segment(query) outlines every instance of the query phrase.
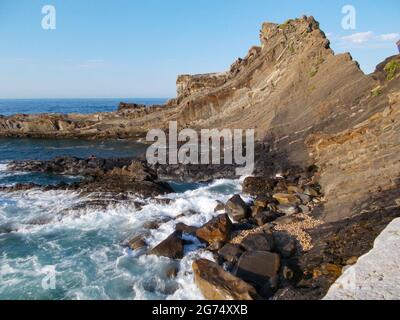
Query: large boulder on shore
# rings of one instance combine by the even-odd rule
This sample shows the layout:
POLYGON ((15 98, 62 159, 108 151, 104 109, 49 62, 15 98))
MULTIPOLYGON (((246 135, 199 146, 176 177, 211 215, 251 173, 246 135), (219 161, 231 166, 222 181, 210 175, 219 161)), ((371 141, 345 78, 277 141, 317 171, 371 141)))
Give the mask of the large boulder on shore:
POLYGON ((256 285, 260 287, 264 286, 269 280, 277 275, 280 267, 280 258, 278 254, 264 251, 249 251, 242 254, 237 264, 234 274, 238 277, 248 282, 256 285))
POLYGON ((274 238, 272 234, 273 233, 259 233, 255 234, 251 234, 244 238, 240 244, 242 248, 243 248, 247 251, 272 251, 274 248, 274 238))
POLYGON ((219 242, 227 243, 230 239, 232 223, 227 215, 223 214, 216 217, 208 222, 196 231, 196 235, 200 240, 209 244, 213 244, 219 242))
POLYGON ((209 300, 253 300, 258 298, 255 288, 249 284, 226 271, 216 263, 205 259, 201 259, 193 262, 192 268, 193 268, 195 278, 195 282, 205 298, 209 300))
POLYGON ((226 211, 231 219, 234 221, 240 221, 246 218, 251 214, 250 209, 246 203, 243 200, 240 195, 235 195, 225 204, 226 211))
POLYGON ((268 194, 271 194, 274 188, 276 181, 275 183, 274 179, 263 177, 248 177, 244 180, 243 185, 243 193, 253 196, 264 196, 268 194))
POLYGON ((150 254, 160 256, 167 257, 173 259, 182 259, 183 257, 184 246, 184 242, 182 238, 182 231, 175 231, 174 233, 170 235, 167 239, 163 241, 155 247, 150 251, 150 254))

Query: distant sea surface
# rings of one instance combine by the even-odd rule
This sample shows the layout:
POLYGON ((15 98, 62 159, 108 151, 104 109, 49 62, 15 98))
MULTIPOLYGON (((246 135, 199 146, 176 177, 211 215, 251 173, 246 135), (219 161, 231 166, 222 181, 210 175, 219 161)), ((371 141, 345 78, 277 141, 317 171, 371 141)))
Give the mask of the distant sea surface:
POLYGON ((112 98, 108 99, 0 99, 0 115, 26 114, 49 113, 61 113, 65 114, 72 113, 77 113, 86 114, 100 112, 111 112, 117 110, 118 106, 120 102, 135 103, 149 105, 157 105, 166 103, 168 99, 166 98, 152 98, 148 99, 142 98, 112 98))

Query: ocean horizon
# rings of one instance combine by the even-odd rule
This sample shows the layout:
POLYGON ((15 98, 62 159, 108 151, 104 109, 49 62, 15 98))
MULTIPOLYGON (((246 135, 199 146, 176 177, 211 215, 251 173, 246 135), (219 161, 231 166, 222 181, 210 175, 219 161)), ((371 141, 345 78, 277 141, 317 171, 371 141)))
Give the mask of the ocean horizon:
POLYGON ((117 110, 118 106, 120 102, 133 103, 148 105, 157 105, 166 103, 171 98, 62 98, 58 99, 50 98, 36 98, 32 99, 0 99, 0 115, 7 116, 15 114, 27 114, 50 113, 60 113, 64 114, 75 113, 87 114, 101 112, 111 112, 117 110))

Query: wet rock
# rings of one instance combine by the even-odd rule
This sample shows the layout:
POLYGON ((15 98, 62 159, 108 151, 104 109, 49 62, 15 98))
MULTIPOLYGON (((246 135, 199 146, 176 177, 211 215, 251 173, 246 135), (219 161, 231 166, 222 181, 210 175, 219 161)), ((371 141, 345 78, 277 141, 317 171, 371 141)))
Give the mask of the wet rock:
POLYGON ((277 207, 277 211, 284 214, 289 215, 293 215, 299 213, 299 210, 297 206, 287 205, 278 205, 277 207))
POLYGON ((180 231, 176 231, 171 235, 167 238, 167 239, 163 241, 151 250, 149 254, 154 255, 166 257, 173 259, 183 259, 184 242, 182 239, 182 232, 180 231))
POLYGON ((195 235, 198 228, 193 226, 189 226, 183 223, 178 223, 177 225, 176 223, 175 229, 176 231, 180 231, 184 233, 195 235))
POLYGON ((166 274, 167 278, 173 279, 176 278, 179 271, 178 267, 172 266, 170 267, 166 270, 166 274))
POLYGON ((223 214, 211 220, 201 227, 196 231, 196 236, 202 241, 211 244, 217 242, 227 242, 230 240, 231 230, 232 224, 227 214, 223 214))
POLYGON ((140 234, 128 240, 127 244, 131 250, 138 250, 147 246, 145 239, 145 237, 149 234, 140 234))
POLYGON ((212 243, 207 247, 207 251, 208 250, 212 252, 216 252, 222 248, 224 246, 225 242, 219 241, 217 241, 212 243))
POLYGON ((244 251, 243 250, 239 245, 235 244, 228 243, 218 251, 218 255, 225 261, 235 264, 239 258, 244 251))
POLYGON ((238 277, 250 283, 256 284, 257 286, 262 287, 268 282, 270 278, 275 277, 278 273, 280 266, 280 258, 278 254, 264 251, 249 251, 242 254, 237 264, 234 274, 238 277))
POLYGON ((226 271, 215 263, 211 261, 203 259, 193 261, 193 269, 195 278, 195 282, 205 298, 208 300, 253 300, 258 298, 258 295, 254 287, 226 271))
POLYGON ((214 208, 214 212, 224 211, 225 210, 225 206, 222 202, 218 201, 218 203, 216 207, 214 208))
POLYGON ((251 234, 244 238, 240 243, 241 247, 247 251, 272 251, 274 248, 274 241, 272 232, 262 232, 264 233, 251 234))
POLYGON ((276 182, 272 179, 261 177, 248 177, 244 180, 243 185, 243 193, 253 196, 263 196, 271 193, 274 187, 275 183, 276 182))
POLYGON ((250 212, 249 208, 247 205, 240 196, 241 195, 234 195, 226 204, 226 210, 230 218, 234 221, 240 221, 248 217, 250 212))
POLYGON ((277 200, 278 201, 280 205, 296 205, 301 204, 301 201, 296 195, 292 194, 281 193, 277 193, 273 195, 273 198, 277 200))

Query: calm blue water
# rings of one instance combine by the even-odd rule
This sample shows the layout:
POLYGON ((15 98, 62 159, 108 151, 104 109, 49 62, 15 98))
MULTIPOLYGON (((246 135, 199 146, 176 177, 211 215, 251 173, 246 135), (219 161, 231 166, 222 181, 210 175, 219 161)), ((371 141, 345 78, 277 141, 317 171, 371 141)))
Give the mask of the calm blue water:
MULTIPOLYGON (((220 180, 206 185, 172 183, 177 192, 163 197, 173 200, 166 205, 152 199, 143 199, 132 195, 131 200, 105 208, 77 206, 88 201, 103 198, 98 194, 80 195, 76 192, 31 190, 6 193, 0 191, 0 299, 202 299, 201 293, 194 284, 191 266, 193 260, 199 257, 213 259, 209 254, 202 251, 198 242, 185 247, 185 257, 179 262, 147 255, 145 250, 134 252, 121 245, 126 239, 145 231, 143 223, 168 218, 159 228, 147 234, 146 241, 150 248, 163 240, 173 232, 176 223, 181 222, 191 225, 200 226, 217 214, 213 211, 217 200, 226 201, 231 195, 240 191, 240 181, 220 180), (176 279, 168 279, 165 271, 172 266, 177 266, 180 270, 176 279), (144 208, 136 209, 134 203, 137 199, 145 203, 144 208)), ((9 185, 21 182, 34 182, 44 185, 75 181, 77 177, 27 173, 15 173, 7 170, 7 162, 16 159, 48 159, 65 155, 84 157, 95 155, 99 157, 124 157, 142 154, 146 147, 133 142, 116 140, 106 141, 15 139, 0 139, 0 185, 9 185)), ((77 101, 54 105, 37 101, 30 104, 26 100, 19 104, 0 105, 0 113, 11 113, 65 112, 67 107, 69 111, 88 112, 105 111, 107 107, 114 109, 116 104, 110 101, 93 104, 93 100, 82 105, 77 101)))
POLYGON ((164 104, 168 99, 157 98, 155 99, 133 98, 119 98, 117 99, 0 99, 0 115, 25 114, 48 113, 80 113, 85 114, 99 112, 110 112, 116 110, 120 102, 135 103, 149 105, 157 105, 164 104))

